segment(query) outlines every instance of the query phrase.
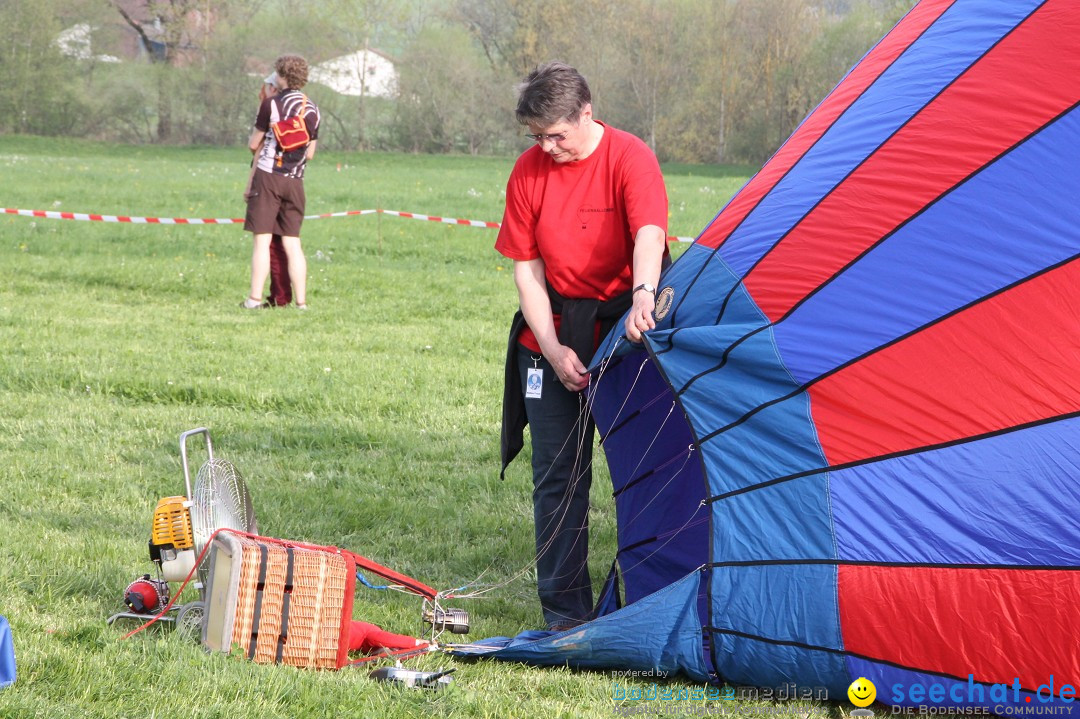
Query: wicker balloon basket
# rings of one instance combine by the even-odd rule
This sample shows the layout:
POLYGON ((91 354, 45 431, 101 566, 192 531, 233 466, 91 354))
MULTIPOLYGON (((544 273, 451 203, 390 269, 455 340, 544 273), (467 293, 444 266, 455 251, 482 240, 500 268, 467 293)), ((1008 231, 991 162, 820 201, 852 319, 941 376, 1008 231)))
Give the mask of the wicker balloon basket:
POLYGON ((208 650, 241 654, 258 663, 275 663, 307 668, 338 669, 348 662, 348 640, 356 577, 356 566, 351 557, 335 548, 296 544, 274 539, 219 533, 211 544, 205 615, 202 630, 203 644, 208 650))

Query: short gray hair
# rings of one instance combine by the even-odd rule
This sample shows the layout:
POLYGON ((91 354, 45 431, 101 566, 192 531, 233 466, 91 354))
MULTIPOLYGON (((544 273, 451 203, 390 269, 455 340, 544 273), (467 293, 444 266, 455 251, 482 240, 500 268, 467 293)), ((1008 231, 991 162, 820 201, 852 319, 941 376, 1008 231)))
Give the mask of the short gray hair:
POLYGON ((548 127, 562 121, 577 122, 583 107, 591 102, 591 92, 585 78, 574 68, 562 62, 554 61, 539 66, 530 73, 518 87, 518 101, 515 114, 518 121, 524 125, 534 124, 543 127, 548 127))

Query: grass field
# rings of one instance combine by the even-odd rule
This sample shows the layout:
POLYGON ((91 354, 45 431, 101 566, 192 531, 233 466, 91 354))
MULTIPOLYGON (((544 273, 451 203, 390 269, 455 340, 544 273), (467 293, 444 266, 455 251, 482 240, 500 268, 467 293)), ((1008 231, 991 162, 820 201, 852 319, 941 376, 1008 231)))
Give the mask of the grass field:
MULTIPOLYGON (((198 646, 155 628, 122 642, 123 628, 105 626, 128 582, 151 569, 145 550, 155 500, 183 492, 177 435, 196 426, 210 427, 217 455, 235 463, 251 487, 261 530, 268 535, 343 546, 440 588, 458 587, 486 570, 485 581, 511 582, 469 605, 475 638, 516 632, 541 625, 530 572, 532 533, 528 461, 519 457, 504 483, 498 479, 498 423, 505 330, 517 302, 508 263, 492 249, 495 231, 373 216, 308 221, 303 234, 309 265, 309 310, 242 311, 249 273, 250 240, 238 226, 138 226, 0 216, 0 612, 12 622, 19 673, 17 685, 0 692, 0 717, 413 717, 610 716, 613 709, 611 676, 428 656, 410 663, 417 668, 458 666, 454 687, 443 694, 405 691, 368 681, 365 669, 315 673, 206 655, 198 646)), ((233 217, 241 215, 248 154, 240 150, 108 146, 51 139, 0 136, 1 207, 169 217, 233 217)), ((318 156, 307 174, 308 213, 381 208, 498 221, 511 159, 351 154, 318 156)), ((748 168, 667 166, 672 235, 695 235, 746 179, 748 168)), ((403 633, 419 632, 419 599, 359 589, 355 615, 403 633)), ((601 471, 594 487, 593 578, 601 580, 614 546, 614 520, 601 471)), ((791 713, 826 711, 792 704, 791 713)), ((203 461, 196 441, 193 467, 203 461)))

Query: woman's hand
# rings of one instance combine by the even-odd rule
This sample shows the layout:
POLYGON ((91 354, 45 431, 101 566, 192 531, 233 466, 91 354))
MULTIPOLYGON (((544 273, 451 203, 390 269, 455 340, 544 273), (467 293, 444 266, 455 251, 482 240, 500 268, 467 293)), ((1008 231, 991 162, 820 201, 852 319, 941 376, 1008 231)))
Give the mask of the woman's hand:
POLYGON ((632 307, 625 321, 625 334, 633 342, 640 342, 643 333, 654 328, 656 323, 654 318, 655 300, 653 293, 642 289, 634 293, 632 307))
POLYGON ((569 391, 578 392, 584 389, 588 385, 589 377, 587 370, 573 349, 565 345, 559 344, 553 349, 544 355, 554 370, 558 379, 569 391))

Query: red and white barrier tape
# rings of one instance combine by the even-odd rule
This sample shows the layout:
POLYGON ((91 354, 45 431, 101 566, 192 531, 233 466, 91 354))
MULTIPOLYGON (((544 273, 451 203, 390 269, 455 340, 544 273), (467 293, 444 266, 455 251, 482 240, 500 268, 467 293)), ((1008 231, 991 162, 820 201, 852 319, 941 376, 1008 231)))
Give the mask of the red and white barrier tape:
POLYGON ((143 224, 186 224, 190 225, 205 224, 226 224, 243 223, 243 219, 201 218, 166 218, 108 215, 67 212, 3 208, 3 213, 29 217, 56 219, 143 224))
POLYGON ((498 229, 501 223, 449 218, 404 212, 385 210, 380 210, 382 213, 395 216, 414 219, 438 222, 449 224, 464 225, 475 227, 491 228, 498 229))
MULTIPOLYGON (((96 214, 7 208, 2 208, 2 213, 28 217, 70 220, 141 224, 178 225, 214 225, 241 224, 245 221, 241 218, 168 218, 96 214)), ((474 227, 498 229, 501 225, 496 222, 451 218, 399 211, 379 209, 367 209, 341 212, 306 215, 306 220, 376 214, 384 214, 398 217, 457 225, 474 227)), ((693 242, 694 238, 670 236, 668 241, 693 242)))

